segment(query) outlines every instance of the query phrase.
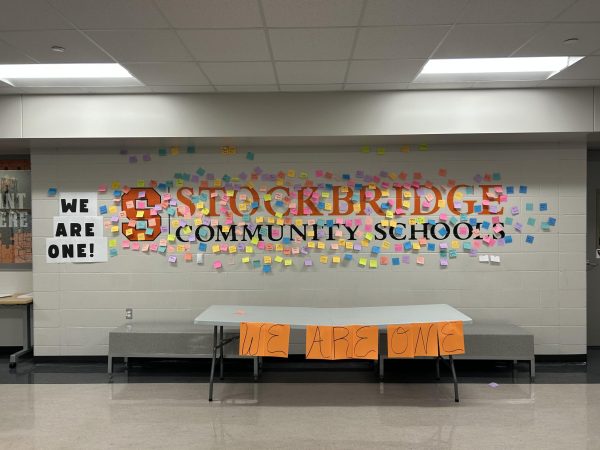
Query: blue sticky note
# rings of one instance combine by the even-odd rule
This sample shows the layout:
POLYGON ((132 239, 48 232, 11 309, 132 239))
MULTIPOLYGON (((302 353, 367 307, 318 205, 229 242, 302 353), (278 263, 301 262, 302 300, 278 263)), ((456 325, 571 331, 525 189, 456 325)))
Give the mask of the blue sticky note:
POLYGON ((402 245, 404 246, 404 250, 406 251, 410 251, 412 248, 412 244, 410 242, 406 242, 402 245))
POLYGON ((370 251, 375 254, 379 254, 380 252, 380 247, 378 246, 373 246, 372 250, 370 251))
POLYGON ((106 214, 108 213, 108 209, 107 206, 103 205, 102 204, 99 208, 100 215, 101 214, 106 214))
POLYGON ((196 153, 196 147, 192 145, 188 146, 187 147, 187 153, 190 154, 196 153))
POLYGON ((451 258, 455 258, 457 257, 457 253, 456 250, 452 249, 449 252, 449 257, 451 258))
POLYGON ((469 220, 469 224, 472 226, 476 226, 477 224, 477 218, 470 218, 469 220))
POLYGON ((519 188, 519 193, 522 194, 526 194, 528 189, 526 185, 521 185, 519 188))
POLYGON ((501 174, 497 172, 494 172, 492 176, 492 179, 495 181, 499 181, 501 178, 501 174))
POLYGON ((196 172, 199 176, 203 176, 206 172, 205 169, 204 169, 200 167, 200 168, 197 169, 196 172))
POLYGON ((122 191, 120 190, 114 190, 113 193, 114 197, 121 197, 122 193, 122 191))
POLYGON ((533 244, 534 240, 534 236, 530 235, 527 235, 526 238, 526 243, 531 244, 533 244))
POLYGON ((246 157, 247 160, 254 160, 254 153, 252 152, 247 152, 246 157))
POLYGON ((433 243, 428 243, 427 246, 427 250, 430 251, 435 251, 435 244, 433 243))
POLYGON ((49 188, 48 191, 48 195, 49 197, 53 197, 56 196, 57 192, 57 189, 55 188, 49 188))
POLYGON ((267 264, 263 265, 263 271, 264 273, 268 273, 271 272, 271 265, 267 264))
POLYGON ((110 251, 110 256, 113 257, 118 255, 118 252, 116 248, 111 248, 110 251))
POLYGON ((392 265, 396 266, 399 265, 400 265, 400 258, 396 257, 392 258, 392 265))
POLYGON ((549 217, 548 220, 548 224, 551 226, 555 226, 556 224, 556 218, 552 217, 549 217))
POLYGON ((345 253, 344 256, 344 260, 351 261, 353 257, 352 254, 348 253, 345 253))
POLYGON ((482 205, 475 205, 474 207, 474 211, 475 213, 479 213, 482 212, 482 205))
POLYGON ((490 222, 486 221, 483 221, 482 223, 482 227, 485 229, 489 229, 490 225, 490 222))
POLYGON ((510 225, 512 225, 513 221, 513 218, 509 217, 506 217, 505 222, 505 224, 510 225))
POLYGON ((203 251, 202 252, 206 251, 207 248, 207 244, 205 243, 200 243, 198 247, 199 251, 203 251))
POLYGON ((509 194, 514 194, 514 186, 506 186, 506 193, 509 194))
POLYGON ((540 203, 539 206, 540 211, 547 211, 548 207, 547 203, 540 203))
POLYGON ((512 243, 513 241, 513 239, 511 235, 506 235, 504 239, 505 239, 505 243, 508 244, 512 243))

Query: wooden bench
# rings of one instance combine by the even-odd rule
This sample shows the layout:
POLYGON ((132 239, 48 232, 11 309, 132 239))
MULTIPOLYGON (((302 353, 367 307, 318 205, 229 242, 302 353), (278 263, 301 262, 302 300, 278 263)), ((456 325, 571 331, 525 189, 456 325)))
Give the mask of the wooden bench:
MULTIPOLYGON (((109 332, 108 373, 112 375, 113 367, 113 358, 118 357, 124 358, 126 365, 129 357, 142 358, 211 358, 212 354, 213 336, 212 328, 205 327, 189 324, 163 322, 161 323, 132 323, 123 325, 109 332)), ((220 359, 222 372, 222 362, 224 358, 245 358, 238 355, 237 345, 230 345, 224 349, 220 359)), ((258 378, 258 358, 254 358, 254 376, 258 378)), ((238 335, 234 332, 225 332, 225 337, 238 335)))
MULTIPOLYGON (((535 368, 534 339, 533 335, 520 327, 508 324, 487 324, 478 323, 464 325, 465 347, 466 353, 462 355, 454 355, 455 360, 506 360, 514 362, 523 361, 529 361, 530 377, 531 381, 535 381, 535 368)), ((380 342, 380 354, 379 369, 380 379, 384 378, 384 361, 387 357, 387 342, 383 333, 380 342)))

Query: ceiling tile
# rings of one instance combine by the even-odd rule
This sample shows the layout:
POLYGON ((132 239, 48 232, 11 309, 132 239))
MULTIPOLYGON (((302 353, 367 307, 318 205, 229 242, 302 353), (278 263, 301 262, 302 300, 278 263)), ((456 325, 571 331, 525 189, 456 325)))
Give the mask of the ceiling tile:
POLYGON ((319 84, 343 83, 348 64, 346 61, 315 61, 311 62, 278 62, 275 64, 280 84, 308 84, 312 83, 319 84))
POLYGON ((465 23, 482 24, 489 23, 519 23, 546 22, 552 19, 571 4, 574 0, 472 0, 464 11, 463 15, 459 18, 458 23, 465 23))
POLYGON ((575 22, 600 22, 600 2, 597 0, 579 0, 574 5, 569 8, 556 19, 556 21, 575 22))
POLYGON ((174 28, 242 28, 263 27, 257 0, 155 0, 157 4, 174 28))
POLYGON ((348 84, 348 83, 344 86, 344 90, 366 91, 379 90, 403 90, 408 87, 409 83, 360 83, 348 84))
POLYGON ((216 85, 239 85, 262 84, 275 84, 276 82, 272 63, 268 62, 217 62, 213 63, 201 63, 200 66, 209 78, 212 83, 216 85))
POLYGON ((200 85, 209 84, 209 82, 195 63, 187 62, 174 62, 170 63, 134 63, 124 64, 125 68, 131 72, 137 79, 147 85, 200 85))
POLYGON ((195 59, 201 61, 261 61, 270 60, 270 56, 264 30, 180 30, 178 32, 184 43, 190 51, 195 59))
POLYGON ((379 25, 409 25, 432 24, 453 24, 460 15, 468 0, 367 0, 366 8, 361 24, 366 26, 379 25))
POLYGON ((194 93, 215 92, 215 88, 210 85, 206 85, 202 86, 149 86, 152 92, 157 93, 194 93))
POLYGON ((426 61, 425 59, 405 59, 407 60, 381 61, 351 61, 347 82, 350 83, 384 83, 411 82, 416 76, 426 61))
POLYGON ((355 28, 307 28, 303 29, 269 29, 269 35, 275 60, 326 60, 349 59, 356 30, 355 28))
POLYGON ((19 64, 30 63, 34 62, 33 60, 14 48, 4 42, 0 41, 0 64, 19 64))
POLYGON ((499 24, 497 25, 458 25, 454 27, 435 54, 434 58, 459 58, 492 57, 508 57, 536 33, 535 32, 542 26, 537 24, 499 24))
POLYGON ((27 55, 42 63, 91 63, 114 62, 106 54, 93 43, 78 31, 68 30, 46 30, 44 31, 13 31, 0 33, 0 39, 6 42, 27 55), (67 50, 63 53, 55 52, 50 49, 54 45, 62 46, 67 50))
POLYGON ((569 55, 578 56, 584 56, 593 53, 595 50, 600 48, 600 25, 588 23, 569 24, 565 23, 553 23, 546 27, 521 49, 515 54, 519 56, 565 56, 569 55), (564 40, 576 37, 580 40, 572 44, 563 44, 564 40))
POLYGON ((389 59, 412 58, 429 58, 432 53, 449 30, 450 26, 403 26, 401 27, 361 28, 359 34, 353 58, 358 59, 389 59))
POLYGON ((152 2, 145 0, 105 0, 101 1, 93 0, 51 0, 51 4, 55 6, 59 11, 80 29, 109 29, 132 28, 166 28, 170 26, 152 2))
POLYGON ((274 92, 279 90, 277 84, 271 85, 225 85, 215 86, 218 92, 274 92))
POLYGON ((294 92, 302 92, 333 91, 337 91, 342 90, 343 84, 296 84, 280 85, 281 91, 294 92))
POLYGON ((6 31, 11 30, 34 30, 69 29, 73 28, 59 13, 43 0, 0 0, 0 30, 6 31))
POLYGON ((342 26, 354 26, 358 25, 363 2, 362 0, 262 0, 265 18, 267 26, 272 27, 319 27, 342 26))
POLYGON ((591 56, 583 59, 561 72, 551 78, 553 80, 563 80, 567 79, 571 80, 575 79, 586 80, 593 80, 600 79, 600 56, 591 56))
POLYGON ((107 31, 102 30, 98 31, 91 31, 85 32, 107 51, 120 62, 157 62, 180 61, 188 61, 192 59, 174 31, 166 30, 119 30, 107 31))

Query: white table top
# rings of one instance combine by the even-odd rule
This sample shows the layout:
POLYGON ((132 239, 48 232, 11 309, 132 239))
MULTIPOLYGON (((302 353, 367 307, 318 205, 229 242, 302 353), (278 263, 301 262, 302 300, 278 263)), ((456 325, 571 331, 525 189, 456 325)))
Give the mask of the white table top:
POLYGON ((194 324, 216 326, 237 326, 242 322, 259 322, 288 324, 293 328, 300 328, 309 325, 332 326, 359 325, 373 325, 384 327, 388 325, 414 323, 456 321, 470 324, 473 320, 448 304, 433 304, 431 305, 414 305, 336 308, 298 307, 268 306, 229 305, 213 305, 209 307, 194 320, 194 324))

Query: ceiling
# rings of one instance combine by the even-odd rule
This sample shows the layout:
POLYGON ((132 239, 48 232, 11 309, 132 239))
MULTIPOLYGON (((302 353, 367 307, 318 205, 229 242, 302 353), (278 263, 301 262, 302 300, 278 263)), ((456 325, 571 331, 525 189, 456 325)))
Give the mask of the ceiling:
POLYGON ((380 90, 471 88, 600 86, 600 0, 17 0, 0 0, 0 64, 120 62, 146 86, 133 87, 71 88, 14 88, 0 83, 0 94, 31 93, 216 92, 380 90), (507 57, 514 56, 567 56, 587 56, 583 60, 549 80, 541 81, 426 84, 411 82, 429 58, 507 57), (54 45, 66 48, 64 54, 50 50, 54 45), (569 38, 579 38, 576 43, 564 44, 569 38))

